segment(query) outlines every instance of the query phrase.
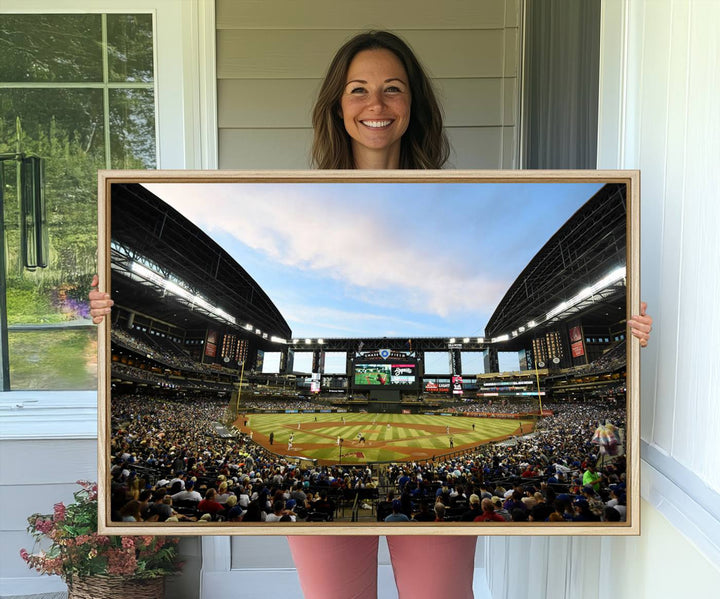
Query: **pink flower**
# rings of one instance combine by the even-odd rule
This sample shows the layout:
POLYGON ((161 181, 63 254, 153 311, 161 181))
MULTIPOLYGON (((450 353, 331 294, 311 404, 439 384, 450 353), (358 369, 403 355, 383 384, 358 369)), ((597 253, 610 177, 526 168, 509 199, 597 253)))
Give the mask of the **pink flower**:
POLYGON ((134 573, 137 565, 137 563, 134 551, 130 551, 125 549, 108 549, 108 573, 112 575, 128 575, 134 573))
POLYGON ((59 575, 63 573, 63 566, 61 558, 50 558, 46 559, 43 565, 44 571, 51 575, 55 574, 59 575))
POLYGON ((24 548, 20 550, 20 555, 22 559, 26 562, 29 562, 30 558, 30 555, 25 548, 24 550, 24 548))
POLYGON ((122 545, 123 548, 128 549, 134 549, 135 547, 135 542, 133 538, 129 537, 123 537, 121 541, 122 545))
POLYGON ((38 518, 35 522, 35 527, 40 533, 44 534, 48 534, 53 528, 53 522, 50 520, 46 520, 42 518, 38 518))
POLYGON ((54 518, 55 522, 60 522, 64 520, 66 515, 66 506, 61 502, 54 505, 54 518))

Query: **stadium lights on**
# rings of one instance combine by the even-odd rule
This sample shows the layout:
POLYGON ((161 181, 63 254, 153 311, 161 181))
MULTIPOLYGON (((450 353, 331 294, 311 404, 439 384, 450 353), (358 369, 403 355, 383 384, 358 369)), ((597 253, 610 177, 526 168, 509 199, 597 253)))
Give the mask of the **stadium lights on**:
POLYGON ((276 343, 288 344, 287 340, 276 336, 271 336, 270 339, 271 342, 276 343))
POLYGON ((297 339, 293 339, 292 342, 294 344, 298 344, 299 342, 299 340, 297 339))
POLYGON ((134 260, 131 264, 131 271, 140 276, 160 286, 170 293, 180 297, 200 307, 213 315, 233 324, 237 324, 235 318, 223 310, 211 304, 203 298, 192 293, 178 284, 163 277, 159 274, 134 260))
POLYGON ((537 324, 534 320, 532 320, 527 323, 527 328, 529 329, 533 328, 538 325, 537 324))
POLYGON ((449 343, 456 343, 456 338, 450 338, 449 341, 449 343))
POLYGON ((323 344, 324 343, 324 339, 321 339, 321 338, 317 340, 318 345, 319 344, 323 344))
POLYGON ((305 344, 310 344, 312 343, 311 339, 307 338, 304 340, 305 344))
POLYGON ((492 343, 506 341, 510 338, 508 334, 505 334, 500 336, 492 338, 491 341, 492 343))
POLYGON ((625 278, 627 269, 623 266, 615 269, 593 285, 585 288, 569 300, 563 302, 557 306, 546 315, 546 319, 549 320, 563 311, 576 305, 600 291, 625 278))
POLYGON ((246 324, 244 328, 249 331, 251 331, 255 328, 254 327, 252 324, 248 323, 249 324, 246 324))
POLYGON ((467 337, 463 339, 463 343, 468 343, 470 342, 470 338, 467 337))
POLYGON ((477 338, 477 343, 484 343, 484 338, 477 338))

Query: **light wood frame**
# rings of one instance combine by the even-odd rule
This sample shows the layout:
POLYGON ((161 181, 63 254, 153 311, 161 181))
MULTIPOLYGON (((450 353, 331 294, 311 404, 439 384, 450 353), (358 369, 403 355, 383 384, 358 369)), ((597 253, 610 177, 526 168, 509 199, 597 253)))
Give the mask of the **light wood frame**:
MULTIPOLYGON (((98 531, 105 534, 200 535, 376 535, 380 534, 427 535, 640 535, 640 436, 639 341, 630 335, 627 347, 627 415, 626 438, 627 479, 627 521, 617 523, 563 523, 559 524, 524 522, 520 523, 393 523, 313 523, 297 522, 290 525, 275 523, 123 523, 110 521, 109 445, 110 433, 110 318, 99 325, 98 420, 99 518, 98 531)), ((110 289, 110 249, 111 227, 110 217, 111 185, 115 183, 320 183, 324 182, 405 183, 519 183, 545 183, 590 182, 623 183, 627 186, 626 253, 626 318, 638 312, 640 303, 640 172, 631 170, 601 171, 100 171, 98 183, 99 211, 99 290, 110 289)))

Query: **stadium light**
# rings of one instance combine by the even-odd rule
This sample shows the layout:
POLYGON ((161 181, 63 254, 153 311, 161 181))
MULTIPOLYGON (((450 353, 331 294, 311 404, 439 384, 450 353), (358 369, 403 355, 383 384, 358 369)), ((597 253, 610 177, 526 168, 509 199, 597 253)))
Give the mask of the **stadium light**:
POLYGON ((509 337, 508 333, 500 336, 492 338, 491 341, 492 343, 499 342, 508 341, 510 337, 509 337))
POLYGON ((200 296, 194 294, 180 285, 167 279, 143 265, 135 261, 131 263, 130 270, 141 277, 161 287, 168 292, 184 299, 212 314, 232 324, 236 324, 236 319, 223 310, 211 304, 205 299, 200 296))
POLYGON ((287 340, 276 336, 271 336, 270 339, 271 342, 276 343, 288 344, 287 340))
POLYGON ((585 288, 570 299, 563 302, 546 314, 546 319, 549 320, 567 309, 575 306, 581 302, 591 297, 595 294, 625 278, 626 274, 626 266, 617 268, 591 286, 585 288))
POLYGON ((456 338, 450 338, 449 341, 449 343, 456 343, 456 338))
POLYGON ((319 338, 317 341, 318 344, 324 344, 324 339, 319 338))
POLYGON ((529 329, 533 328, 538 325, 537 324, 535 321, 536 320, 532 320, 527 323, 527 328, 529 329))
POLYGON ((249 324, 246 324, 244 328, 249 331, 253 331, 254 327, 253 325, 248 323, 249 324))
POLYGON ((304 340, 305 344, 310 344, 312 343, 311 339, 307 338, 304 340))
POLYGON ((484 343, 484 338, 477 338, 477 343, 481 343, 480 344, 484 343))
POLYGON ((292 341, 292 345, 293 343, 294 345, 299 343, 299 340, 297 339, 293 339, 292 341))
POLYGON ((467 337, 463 339, 463 343, 468 343, 470 342, 470 338, 467 337))

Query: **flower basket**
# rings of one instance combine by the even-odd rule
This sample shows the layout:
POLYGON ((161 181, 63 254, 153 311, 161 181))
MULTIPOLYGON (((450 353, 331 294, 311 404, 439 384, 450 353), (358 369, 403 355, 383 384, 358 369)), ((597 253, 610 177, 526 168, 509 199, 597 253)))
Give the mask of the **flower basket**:
POLYGON ((180 571, 182 566, 177 553, 178 539, 159 536, 110 536, 97 534, 97 484, 78 480, 82 488, 74 493, 75 502, 68 505, 55 504, 53 514, 32 514, 28 519, 28 532, 36 539, 33 554, 22 548, 20 555, 29 567, 42 574, 59 575, 68 585, 70 599, 98 599, 102 598, 123 599, 163 599, 165 577, 180 571))
POLYGON ((164 599, 165 578, 136 579, 118 576, 91 576, 84 578, 76 578, 68 583, 68 599, 100 599, 104 598, 121 599, 164 599))

